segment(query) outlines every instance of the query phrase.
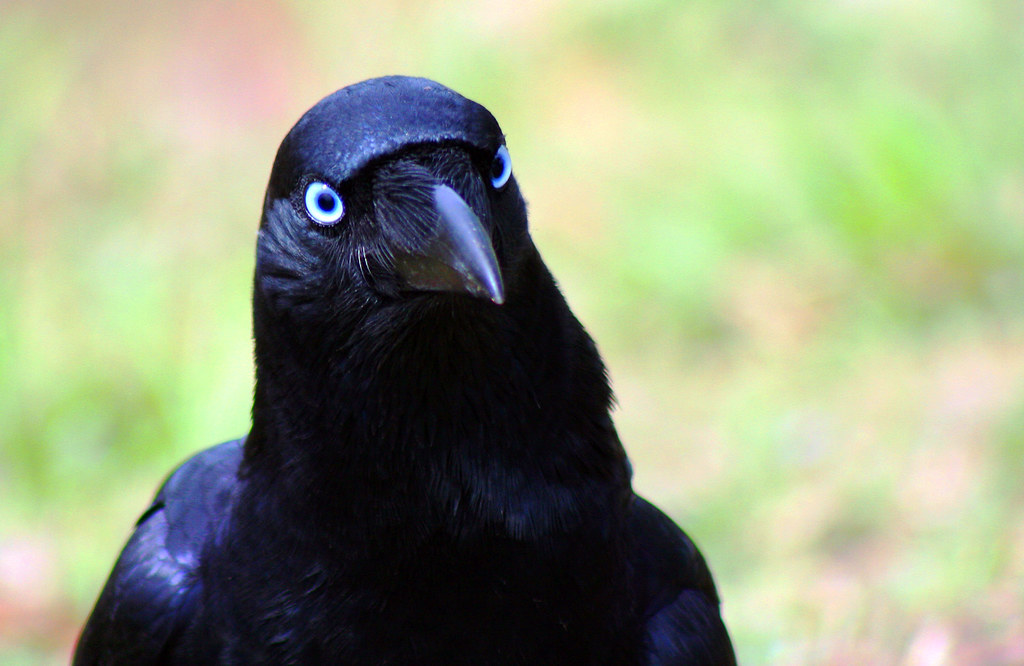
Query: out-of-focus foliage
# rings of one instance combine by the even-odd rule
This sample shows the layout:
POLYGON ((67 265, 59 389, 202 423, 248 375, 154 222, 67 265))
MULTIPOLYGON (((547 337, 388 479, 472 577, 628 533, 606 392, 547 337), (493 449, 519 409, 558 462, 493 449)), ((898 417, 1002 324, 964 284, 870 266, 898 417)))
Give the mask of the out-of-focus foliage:
POLYGON ((3 664, 62 663, 134 519, 171 466, 200 447, 239 435, 247 429, 252 377, 248 303, 254 238, 265 181, 279 140, 298 116, 320 97, 347 83, 388 72, 435 77, 489 107, 504 125, 518 176, 531 205, 534 236, 576 310, 604 351, 619 398, 618 425, 635 464, 637 488, 670 511, 702 545, 720 583, 726 616, 743 664, 1007 664, 1024 662, 1024 98, 1024 4, 1017 2, 874 0, 833 1, 495 0, 484 2, 121 2, 6 2, 0 13, 0 647, 3 664))

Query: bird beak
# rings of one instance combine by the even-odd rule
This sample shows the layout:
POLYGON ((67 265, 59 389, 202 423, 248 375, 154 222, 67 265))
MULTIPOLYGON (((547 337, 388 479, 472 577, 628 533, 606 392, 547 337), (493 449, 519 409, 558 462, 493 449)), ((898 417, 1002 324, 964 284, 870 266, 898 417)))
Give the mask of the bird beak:
POLYGON ((435 184, 432 190, 434 207, 439 216, 436 232, 415 252, 397 252, 395 256, 395 268, 407 287, 416 290, 467 293, 477 297, 487 298, 497 304, 504 303, 504 289, 501 272, 488 233, 477 216, 466 202, 450 186, 435 184))

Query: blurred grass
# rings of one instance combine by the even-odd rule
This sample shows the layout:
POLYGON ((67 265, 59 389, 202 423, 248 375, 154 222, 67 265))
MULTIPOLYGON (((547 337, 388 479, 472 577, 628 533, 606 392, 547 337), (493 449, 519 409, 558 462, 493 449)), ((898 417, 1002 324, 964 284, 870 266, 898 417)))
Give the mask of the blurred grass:
POLYGON ((248 298, 254 235, 266 178, 279 140, 298 116, 325 93, 368 76, 408 72, 434 77, 488 106, 502 122, 531 212, 534 235, 573 306, 605 352, 619 399, 617 421, 636 468, 636 487, 671 512, 701 544, 718 577, 727 621, 744 664, 1007 664, 1024 662, 1024 127, 1024 6, 1014 2, 798 1, 712 2, 543 0, 437 3, 384 1, 332 9, 313 3, 5 3, 0 30, 0 504, 0 663, 61 663, 136 515, 170 467, 191 452, 246 431, 251 388, 248 298))

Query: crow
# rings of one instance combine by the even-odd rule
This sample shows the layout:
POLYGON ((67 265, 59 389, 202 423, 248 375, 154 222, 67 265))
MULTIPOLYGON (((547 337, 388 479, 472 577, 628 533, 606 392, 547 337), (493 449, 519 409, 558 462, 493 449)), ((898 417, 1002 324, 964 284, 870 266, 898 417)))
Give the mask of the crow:
POLYGON ((475 664, 735 664, 710 571, 694 543, 666 516, 632 491, 630 466, 610 417, 611 390, 598 350, 566 303, 528 234, 526 205, 513 174, 504 136, 491 112, 434 81, 392 75, 348 86, 320 101, 286 134, 273 164, 259 229, 252 301, 256 375, 251 430, 244 438, 207 449, 183 463, 163 484, 120 555, 77 644, 73 664, 475 664))

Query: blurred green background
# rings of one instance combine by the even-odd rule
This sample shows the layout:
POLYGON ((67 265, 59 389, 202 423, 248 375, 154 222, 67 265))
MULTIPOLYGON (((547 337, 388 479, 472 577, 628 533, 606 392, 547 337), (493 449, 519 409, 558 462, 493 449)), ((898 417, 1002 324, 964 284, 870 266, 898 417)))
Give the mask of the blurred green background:
POLYGON ((618 397, 617 422, 636 469, 636 487, 671 513, 702 546, 719 581, 725 617, 744 664, 1021 664, 1024 652, 1024 3, 968 1, 507 0, 449 2, 126 2, 3 2, 0 13, 0 664, 62 663, 136 517, 172 465, 202 447, 246 432, 252 383, 249 299, 254 240, 266 179, 279 141, 299 115, 329 91, 370 76, 401 72, 433 77, 490 107, 505 129, 538 246, 607 359, 618 397))

